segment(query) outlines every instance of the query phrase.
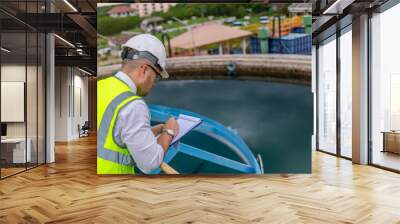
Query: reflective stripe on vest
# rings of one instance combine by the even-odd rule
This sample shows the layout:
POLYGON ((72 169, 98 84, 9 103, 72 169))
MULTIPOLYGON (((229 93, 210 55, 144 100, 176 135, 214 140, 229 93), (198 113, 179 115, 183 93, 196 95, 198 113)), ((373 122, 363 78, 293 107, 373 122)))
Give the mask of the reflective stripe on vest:
POLYGON ((125 92, 115 97, 112 101, 108 106, 103 116, 99 127, 98 134, 98 143, 97 156, 103 159, 117 163, 123 165, 133 166, 134 162, 131 156, 109 149, 104 147, 107 136, 111 123, 113 117, 116 109, 122 102, 130 97, 135 96, 132 92, 125 92))

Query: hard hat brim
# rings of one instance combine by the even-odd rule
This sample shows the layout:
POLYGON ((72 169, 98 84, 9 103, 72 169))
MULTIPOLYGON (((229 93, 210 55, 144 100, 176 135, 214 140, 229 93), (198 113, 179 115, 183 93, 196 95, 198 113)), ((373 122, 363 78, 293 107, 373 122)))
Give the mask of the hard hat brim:
POLYGON ((160 74, 163 80, 164 79, 168 79, 169 77, 169 75, 165 69, 163 69, 160 73, 160 74))

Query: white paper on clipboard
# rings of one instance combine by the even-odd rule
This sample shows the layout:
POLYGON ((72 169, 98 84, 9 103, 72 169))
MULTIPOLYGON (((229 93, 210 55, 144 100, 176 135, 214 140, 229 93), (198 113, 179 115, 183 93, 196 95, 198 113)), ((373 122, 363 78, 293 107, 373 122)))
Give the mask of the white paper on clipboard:
POLYGON ((178 141, 185 135, 190 131, 196 127, 201 124, 202 120, 199 118, 182 114, 180 114, 177 119, 177 122, 179 126, 179 132, 177 136, 175 136, 170 145, 172 145, 176 143, 178 141))

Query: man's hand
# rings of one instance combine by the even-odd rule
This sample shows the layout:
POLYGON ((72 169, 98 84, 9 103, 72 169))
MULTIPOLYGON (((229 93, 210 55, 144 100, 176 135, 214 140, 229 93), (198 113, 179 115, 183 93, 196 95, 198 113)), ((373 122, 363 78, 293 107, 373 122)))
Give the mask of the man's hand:
POLYGON ((162 131, 165 127, 164 128, 165 124, 159 124, 157 125, 156 125, 151 128, 154 135, 156 136, 160 134, 161 134, 162 131))
POLYGON ((175 134, 176 135, 177 135, 179 130, 179 126, 176 120, 174 119, 176 118, 171 117, 171 119, 170 117, 166 123, 165 122, 164 128, 167 129, 171 129, 175 134))
MULTIPOLYGON (((166 153, 173 138, 173 137, 169 135, 165 132, 162 132, 160 136, 157 141, 162 147, 164 150, 164 155, 166 155, 166 153)), ((179 126, 177 122, 174 118, 170 118, 164 125, 165 130, 166 129, 170 129, 177 135, 179 130, 179 126)))

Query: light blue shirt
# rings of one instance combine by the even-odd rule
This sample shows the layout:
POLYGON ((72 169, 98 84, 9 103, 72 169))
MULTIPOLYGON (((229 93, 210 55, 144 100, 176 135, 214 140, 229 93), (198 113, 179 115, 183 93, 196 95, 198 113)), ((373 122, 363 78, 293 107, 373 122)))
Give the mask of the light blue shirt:
MULTIPOLYGON (((136 100, 129 103, 121 109, 116 119, 113 135, 115 140, 118 145, 126 145, 138 168, 147 173, 152 170, 158 168, 163 160, 164 154, 163 148, 158 144, 156 138, 151 130, 149 110, 144 100, 136 100)), ((133 81, 124 73, 120 71, 115 76, 129 86, 136 95, 137 89, 133 81)))

